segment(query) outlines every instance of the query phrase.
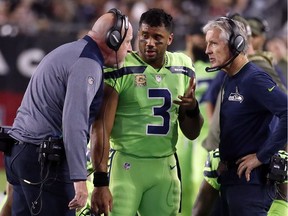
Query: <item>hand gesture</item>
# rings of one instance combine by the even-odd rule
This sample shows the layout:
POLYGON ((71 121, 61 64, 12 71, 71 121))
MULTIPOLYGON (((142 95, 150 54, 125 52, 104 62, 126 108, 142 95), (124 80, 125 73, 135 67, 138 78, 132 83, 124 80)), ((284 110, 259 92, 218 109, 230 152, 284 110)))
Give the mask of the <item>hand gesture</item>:
POLYGON ((181 101, 175 100, 172 102, 181 106, 185 107, 185 109, 189 110, 193 110, 196 106, 197 105, 197 101, 195 97, 196 81, 197 80, 193 77, 194 78, 190 78, 189 86, 184 95, 184 96, 179 95, 178 97, 180 100, 181 101))

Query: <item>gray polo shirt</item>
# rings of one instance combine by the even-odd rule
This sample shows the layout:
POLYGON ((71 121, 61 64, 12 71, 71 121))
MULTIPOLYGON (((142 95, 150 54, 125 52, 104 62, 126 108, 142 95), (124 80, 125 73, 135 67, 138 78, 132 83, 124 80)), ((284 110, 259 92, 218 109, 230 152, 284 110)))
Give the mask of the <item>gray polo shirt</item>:
POLYGON ((89 132, 90 126, 99 110, 103 95, 103 82, 102 71, 104 60, 102 55, 96 43, 88 35, 77 41, 65 44, 57 48, 45 56, 39 65, 30 80, 20 107, 19 107, 10 135, 20 141, 26 142, 38 145, 48 136, 63 137, 65 151, 70 173, 71 180, 82 180, 86 179, 87 172, 86 165, 86 157, 87 143, 89 139, 89 132))

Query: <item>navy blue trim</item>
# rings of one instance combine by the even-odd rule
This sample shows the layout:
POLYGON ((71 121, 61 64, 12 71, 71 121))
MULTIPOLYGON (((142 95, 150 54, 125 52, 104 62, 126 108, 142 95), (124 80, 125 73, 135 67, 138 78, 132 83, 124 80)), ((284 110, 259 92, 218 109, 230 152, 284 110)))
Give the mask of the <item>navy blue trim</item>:
POLYGON ((181 213, 182 209, 182 201, 183 187, 182 180, 181 169, 180 164, 177 153, 174 153, 175 161, 176 159, 177 171, 177 175, 180 182, 180 203, 178 212, 181 213))
POLYGON ((217 178, 218 176, 217 171, 204 171, 204 176, 210 178, 217 178))
POLYGON ((176 73, 183 74, 190 77, 195 77, 195 72, 191 69, 187 67, 183 66, 170 66, 165 68, 169 69, 171 72, 172 73, 176 73))
POLYGON ((132 66, 130 67, 126 67, 122 68, 109 72, 104 73, 104 79, 117 78, 123 77, 123 76, 131 74, 142 74, 146 70, 147 66, 132 66))
POLYGON ((102 54, 97 44, 92 38, 87 35, 82 38, 88 42, 86 46, 84 48, 81 54, 80 53, 80 57, 86 57, 94 60, 98 62, 103 68, 104 64, 104 59, 102 54))
MULTIPOLYGON (((117 78, 123 77, 123 76, 131 74, 142 74, 146 70, 147 66, 129 66, 131 67, 126 67, 114 70, 110 72, 106 72, 104 75, 104 79, 117 78)), ((190 77, 195 77, 195 72, 191 69, 187 67, 179 66, 172 66, 170 67, 165 67, 172 73, 177 74, 183 74, 190 77)))
POLYGON ((110 149, 109 152, 108 167, 108 176, 110 180, 111 171, 114 157, 115 156, 116 150, 112 149, 110 149))
POLYGON ((205 163, 205 167, 210 167, 211 169, 211 164, 210 159, 208 162, 208 159, 205 163))

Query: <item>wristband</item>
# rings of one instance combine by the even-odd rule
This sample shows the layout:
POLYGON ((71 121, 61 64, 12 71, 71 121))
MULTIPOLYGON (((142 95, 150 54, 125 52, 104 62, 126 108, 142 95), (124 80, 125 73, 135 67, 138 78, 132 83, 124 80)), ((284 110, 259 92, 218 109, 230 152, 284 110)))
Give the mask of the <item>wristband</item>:
POLYGON ((104 172, 94 172, 94 176, 93 181, 94 187, 96 187, 109 186, 109 182, 108 173, 104 172))
POLYGON ((193 118, 199 115, 200 111, 198 102, 196 99, 196 107, 192 110, 186 110, 185 113, 187 117, 192 118, 193 118))

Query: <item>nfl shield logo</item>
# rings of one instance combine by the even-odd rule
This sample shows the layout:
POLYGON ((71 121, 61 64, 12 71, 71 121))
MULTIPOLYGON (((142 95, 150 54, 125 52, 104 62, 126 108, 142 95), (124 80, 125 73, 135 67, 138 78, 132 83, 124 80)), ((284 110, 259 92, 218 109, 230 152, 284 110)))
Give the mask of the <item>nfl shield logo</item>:
POLYGON ((162 79, 161 75, 156 75, 156 80, 157 82, 161 82, 162 80, 162 79))

